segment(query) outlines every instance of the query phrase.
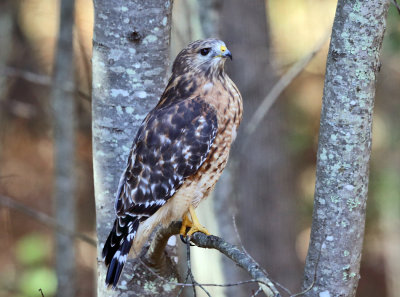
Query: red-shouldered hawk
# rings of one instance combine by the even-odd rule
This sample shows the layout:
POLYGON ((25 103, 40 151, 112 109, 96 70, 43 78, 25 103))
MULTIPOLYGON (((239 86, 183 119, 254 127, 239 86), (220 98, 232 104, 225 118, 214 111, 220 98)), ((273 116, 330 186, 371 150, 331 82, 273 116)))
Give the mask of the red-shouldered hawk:
POLYGON ((233 57, 224 42, 216 39, 194 41, 179 53, 173 64, 172 73, 167 86, 157 106, 147 115, 138 131, 124 172, 120 180, 115 202, 116 220, 104 246, 102 255, 107 266, 106 285, 116 286, 130 250, 137 256, 153 230, 159 224, 168 225, 174 221, 182 220, 181 235, 190 235, 198 231, 209 234, 207 230, 199 223, 194 211, 198 204, 210 194, 226 165, 231 145, 236 136, 236 131, 242 117, 242 100, 238 89, 224 71, 225 59, 233 57), (190 228, 186 234, 186 227, 190 228))

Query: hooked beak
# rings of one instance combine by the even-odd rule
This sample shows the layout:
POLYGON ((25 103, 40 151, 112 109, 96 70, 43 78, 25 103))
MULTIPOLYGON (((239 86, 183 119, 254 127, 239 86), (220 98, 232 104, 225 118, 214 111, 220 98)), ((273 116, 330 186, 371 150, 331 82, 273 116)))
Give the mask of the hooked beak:
POLYGON ((223 55, 223 56, 228 57, 232 60, 233 58, 231 52, 228 50, 226 50, 224 54, 223 55))
POLYGON ((226 48, 227 47, 222 45, 220 48, 221 54, 220 56, 225 58, 229 57, 232 61, 232 55, 230 51, 226 48))

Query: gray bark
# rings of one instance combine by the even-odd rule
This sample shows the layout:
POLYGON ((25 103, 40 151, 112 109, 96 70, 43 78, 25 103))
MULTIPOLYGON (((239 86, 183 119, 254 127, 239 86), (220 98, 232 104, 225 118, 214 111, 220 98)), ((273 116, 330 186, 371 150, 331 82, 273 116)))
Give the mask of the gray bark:
MULTIPOLYGON (((141 278, 138 271, 128 262, 121 276, 117 290, 112 291, 105 288, 104 283, 106 269, 101 257, 101 251, 115 218, 114 206, 114 198, 121 173, 124 169, 133 140, 140 124, 149 110, 155 106, 166 85, 166 75, 169 61, 170 27, 172 1, 168 0, 131 1, 109 0, 94 0, 95 15, 93 45, 93 70, 92 113, 94 177, 97 221, 98 247, 98 296, 152 296, 157 292, 163 296, 168 296, 168 291, 172 287, 157 288, 156 279, 154 283, 148 277, 141 278), (133 274, 134 282, 130 282, 133 274), (138 285, 140 278, 142 283, 138 285)), ((143 270, 141 276, 147 271, 143 270)))
MULTIPOLYGON (((73 94, 64 90, 66 85, 72 90, 74 85, 73 52, 74 3, 74 0, 62 0, 60 8, 60 18, 59 33, 53 73, 52 106, 54 111, 53 115, 55 159, 55 191, 54 195, 55 207, 55 215, 58 224, 63 225, 70 230, 74 230, 75 226, 75 203, 74 199, 75 189, 74 169, 75 149, 75 133, 74 129, 75 119, 75 107, 73 94)), ((74 296, 76 292, 75 273, 75 259, 74 238, 63 234, 56 233, 56 270, 58 282, 57 296, 62 297, 74 296)))
POLYGON ((368 184, 369 164, 371 149, 371 131, 376 75, 379 70, 379 54, 385 29, 385 22, 389 1, 385 0, 361 1, 339 0, 332 32, 332 37, 328 57, 320 125, 319 143, 317 161, 317 175, 310 245, 305 268, 304 287, 309 287, 315 277, 315 285, 305 296, 354 296, 360 276, 359 271, 364 231, 368 184))

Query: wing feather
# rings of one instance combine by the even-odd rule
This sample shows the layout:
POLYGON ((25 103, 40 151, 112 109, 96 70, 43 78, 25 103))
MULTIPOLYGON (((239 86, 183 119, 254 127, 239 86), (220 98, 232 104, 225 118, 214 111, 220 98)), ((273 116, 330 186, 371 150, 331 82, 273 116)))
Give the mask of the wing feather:
POLYGON ((115 208, 118 216, 123 216, 127 213, 149 217, 171 198, 187 177, 194 175, 207 158, 218 129, 216 110, 201 98, 197 97, 189 100, 183 100, 169 106, 154 109, 146 118, 138 131, 128 162, 126 169, 121 178, 116 197, 115 208))

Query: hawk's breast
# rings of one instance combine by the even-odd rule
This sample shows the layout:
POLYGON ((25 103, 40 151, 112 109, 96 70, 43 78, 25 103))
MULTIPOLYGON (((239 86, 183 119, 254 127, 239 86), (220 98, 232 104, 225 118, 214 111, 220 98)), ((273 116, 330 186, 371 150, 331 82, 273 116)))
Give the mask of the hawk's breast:
POLYGON ((191 177, 187 180, 187 184, 188 190, 192 192, 193 198, 192 202, 195 207, 199 204, 201 200, 208 197, 222 173, 227 163, 232 143, 236 137, 236 132, 242 118, 242 98, 237 88, 228 76, 224 76, 223 81, 219 81, 210 88, 210 83, 205 84, 204 88, 206 101, 216 108, 218 121, 218 133, 213 143, 209 154, 206 160, 195 175, 191 177))

